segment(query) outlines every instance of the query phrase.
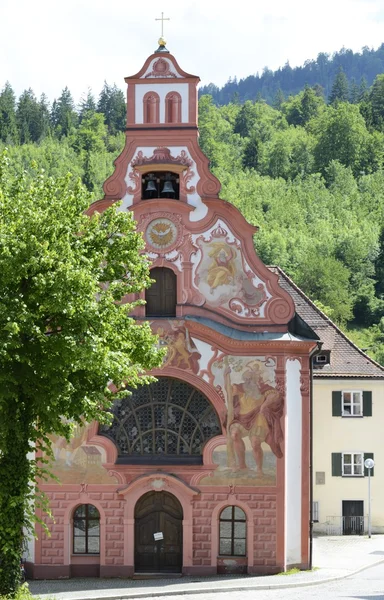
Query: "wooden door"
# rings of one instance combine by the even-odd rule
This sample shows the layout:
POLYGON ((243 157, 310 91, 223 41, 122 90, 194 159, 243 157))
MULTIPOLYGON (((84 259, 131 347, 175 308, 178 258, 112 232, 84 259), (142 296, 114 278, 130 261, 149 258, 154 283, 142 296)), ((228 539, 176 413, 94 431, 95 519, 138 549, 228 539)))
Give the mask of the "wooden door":
POLYGON ((364 532, 364 514, 363 501, 342 501, 343 523, 343 535, 362 535, 364 532))
POLYGON ((181 505, 175 497, 166 492, 148 492, 138 502, 135 509, 135 572, 180 572, 182 567, 182 524, 183 514, 181 505), (163 540, 155 540, 154 533, 163 533, 163 540))
POLYGON ((177 281, 175 273, 170 269, 161 267, 152 268, 150 275, 155 281, 150 288, 146 290, 145 297, 147 303, 146 306, 146 316, 166 316, 171 317, 176 316, 176 308, 177 296, 176 283, 177 281))

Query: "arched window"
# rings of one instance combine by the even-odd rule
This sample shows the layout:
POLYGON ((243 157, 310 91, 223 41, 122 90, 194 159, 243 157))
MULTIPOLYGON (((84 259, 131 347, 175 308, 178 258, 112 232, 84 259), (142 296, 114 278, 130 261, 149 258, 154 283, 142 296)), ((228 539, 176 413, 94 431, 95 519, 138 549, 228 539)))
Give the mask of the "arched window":
POLYGON ((246 556, 246 516, 243 510, 236 506, 228 506, 221 511, 219 522, 220 529, 219 532, 219 555, 242 556, 246 556))
POLYGON ((182 123, 182 100, 180 94, 176 92, 169 92, 165 99, 165 123, 182 123))
POLYGON ((160 377, 156 382, 132 390, 132 394, 126 398, 115 402, 113 409, 113 421, 111 426, 100 425, 99 434, 110 438, 117 447, 119 464, 202 464, 202 453, 204 444, 211 438, 221 433, 221 426, 217 415, 210 401, 198 390, 186 382, 172 378, 160 377))
POLYGON ((74 513, 73 520, 73 554, 100 554, 100 517, 99 512, 96 507, 91 504, 84 504, 77 507, 74 513))
POLYGON ((176 317, 177 289, 177 279, 175 274, 171 269, 163 267, 156 267, 150 271, 151 278, 155 280, 151 287, 147 289, 145 293, 146 307, 146 317, 176 317))
POLYGON ((153 92, 149 92, 144 95, 143 101, 143 120, 145 124, 150 124, 159 123, 159 97, 157 93, 153 92))

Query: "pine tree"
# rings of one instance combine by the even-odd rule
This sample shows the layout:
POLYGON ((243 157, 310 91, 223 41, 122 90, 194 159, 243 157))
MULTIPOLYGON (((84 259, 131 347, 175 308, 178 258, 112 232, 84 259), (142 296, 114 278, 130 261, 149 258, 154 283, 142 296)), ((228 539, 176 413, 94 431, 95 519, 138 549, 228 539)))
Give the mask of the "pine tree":
POLYGON ((348 80, 341 66, 334 80, 329 98, 329 104, 333 105, 339 102, 348 102, 349 96, 349 89, 348 80))
POLYGON ((43 132, 40 114, 41 111, 40 106, 32 89, 24 90, 24 91, 19 98, 16 113, 16 120, 19 132, 20 144, 39 141, 42 136, 43 132))
POLYGON ((87 94, 82 96, 79 106, 79 117, 80 123, 88 112, 96 112, 96 102, 94 97, 90 88, 87 89, 87 94))
POLYGON ((360 102, 364 101, 368 99, 368 86, 366 78, 363 76, 360 81, 358 101, 360 102))
POLYGON ((370 91, 369 98, 371 104, 372 120, 372 124, 374 128, 384 132, 384 73, 376 77, 372 87, 370 91))
POLYGON ((0 95, 0 140, 7 144, 15 144, 18 140, 18 134, 16 120, 16 98, 12 88, 9 82, 6 83, 0 95))
POLYGON ((285 97, 280 87, 279 87, 273 99, 272 105, 275 109, 280 110, 283 103, 284 103, 285 97))
POLYGON ((360 90, 359 92, 359 87, 356 82, 355 78, 352 78, 349 88, 349 102, 353 104, 357 104, 359 101, 359 96, 360 90))
POLYGON ((322 99, 317 96, 315 91, 306 84, 301 100, 301 104, 302 126, 309 122, 309 120, 318 114, 319 109, 319 105, 323 103, 322 99))
POLYGON ((42 139, 50 135, 51 131, 50 109, 49 102, 47 96, 43 93, 40 98, 39 106, 40 110, 40 119, 41 135, 41 139, 42 139))
POLYGON ((52 107, 51 117, 55 131, 58 137, 68 136, 75 127, 77 123, 78 119, 73 99, 68 87, 65 87, 61 95, 57 101, 55 100, 52 107))
POLYGON ((126 107, 124 94, 116 85, 110 86, 105 82, 97 104, 97 112, 104 114, 106 124, 110 135, 115 135, 120 131, 125 131, 126 107))

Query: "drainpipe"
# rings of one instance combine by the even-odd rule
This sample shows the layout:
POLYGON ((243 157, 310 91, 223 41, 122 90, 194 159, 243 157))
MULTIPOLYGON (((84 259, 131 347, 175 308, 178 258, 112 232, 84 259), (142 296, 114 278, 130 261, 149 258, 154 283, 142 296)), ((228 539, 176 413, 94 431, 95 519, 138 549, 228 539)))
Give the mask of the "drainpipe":
POLYGON ((309 569, 312 569, 313 563, 313 357, 321 351, 322 343, 320 340, 310 356, 310 449, 309 466, 310 488, 309 500, 310 504, 309 538, 309 569))

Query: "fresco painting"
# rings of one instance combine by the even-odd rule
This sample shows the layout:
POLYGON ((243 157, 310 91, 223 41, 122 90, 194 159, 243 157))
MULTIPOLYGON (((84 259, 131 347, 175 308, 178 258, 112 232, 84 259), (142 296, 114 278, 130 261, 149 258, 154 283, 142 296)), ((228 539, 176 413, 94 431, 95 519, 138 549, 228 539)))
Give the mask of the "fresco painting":
POLYGON ((169 320, 161 322, 161 325, 156 323, 152 325, 152 329, 159 337, 159 346, 168 350, 164 358, 162 368, 170 366, 191 371, 195 374, 199 374, 201 355, 189 333, 188 329, 183 320, 169 320))
POLYGON ((117 479, 108 475, 108 471, 102 467, 103 463, 106 463, 106 454, 104 449, 98 446, 86 444, 89 425, 82 426, 78 425, 75 428, 74 433, 69 443, 64 438, 53 435, 51 437, 53 454, 54 456, 53 471, 61 483, 78 484, 87 483, 110 484, 118 483, 117 479))
POLYGON ((227 412, 224 424, 227 440, 225 445, 218 446, 213 453, 213 463, 219 465, 211 476, 202 480, 200 484, 219 485, 230 483, 241 485, 255 485, 260 486, 276 484, 276 458, 283 458, 283 445, 284 439, 281 423, 284 408, 283 397, 276 384, 275 374, 276 364, 272 357, 239 357, 222 355, 212 365, 213 382, 217 390, 221 391, 225 399, 227 412))
POLYGON ((266 302, 270 296, 265 285, 251 270, 245 260, 239 241, 219 222, 214 230, 196 237, 195 244, 199 249, 195 270, 194 283, 211 306, 223 308, 235 313, 239 316, 246 317, 252 316, 263 317, 266 302))

